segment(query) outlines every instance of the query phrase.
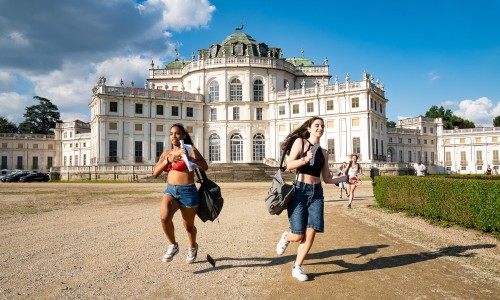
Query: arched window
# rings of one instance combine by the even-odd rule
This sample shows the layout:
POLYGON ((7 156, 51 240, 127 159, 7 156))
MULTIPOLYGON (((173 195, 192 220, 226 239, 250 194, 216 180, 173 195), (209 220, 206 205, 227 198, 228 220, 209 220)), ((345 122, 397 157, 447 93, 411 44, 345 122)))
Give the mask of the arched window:
POLYGON ((213 162, 214 161, 220 161, 220 136, 215 133, 214 133, 210 135, 209 140, 209 161, 213 162))
POLYGON ((253 160, 256 161, 261 161, 264 159, 265 155, 265 136, 259 133, 253 137, 253 160))
POLYGON ((214 80, 210 82, 209 87, 209 102, 218 102, 219 100, 219 83, 215 80, 214 80))
POLYGON ((230 152, 231 158, 230 156, 231 161, 242 161, 243 159, 243 140, 242 136, 238 133, 231 135, 230 142, 230 152))
POLYGON ((264 101, 264 89, 263 82, 260 80, 256 80, 254 81, 253 90, 253 100, 256 101, 260 102, 264 101))
POLYGON ((230 83, 230 101, 242 101, 242 85, 239 79, 233 79, 230 83))

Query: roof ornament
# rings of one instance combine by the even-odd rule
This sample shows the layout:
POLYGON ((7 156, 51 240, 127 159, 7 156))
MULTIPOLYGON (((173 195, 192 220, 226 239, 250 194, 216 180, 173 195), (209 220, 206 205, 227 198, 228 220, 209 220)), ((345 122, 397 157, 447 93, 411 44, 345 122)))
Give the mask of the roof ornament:
POLYGON ((177 49, 174 49, 174 50, 176 54, 176 60, 178 60, 179 54, 177 49))
POLYGON ((236 27, 235 26, 235 31, 240 31, 241 32, 246 24, 242 24, 241 22, 240 26, 236 27))
POLYGON ((304 58, 304 50, 302 47, 301 52, 301 58, 304 58))

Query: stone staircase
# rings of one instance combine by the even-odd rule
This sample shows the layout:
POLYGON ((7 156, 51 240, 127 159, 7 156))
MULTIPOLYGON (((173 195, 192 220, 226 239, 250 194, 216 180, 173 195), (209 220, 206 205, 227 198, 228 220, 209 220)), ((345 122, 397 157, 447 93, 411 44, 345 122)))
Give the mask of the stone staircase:
MULTIPOLYGON (((274 175, 278 169, 277 167, 270 166, 260 163, 234 163, 228 164, 210 164, 207 173, 208 178, 216 182, 264 182, 268 181, 271 182, 274 175)), ((156 179, 152 176, 143 177, 138 180, 140 182, 165 182, 165 173, 164 173, 156 179)), ((283 176, 286 181, 290 183, 295 179, 295 172, 282 172, 283 176)))

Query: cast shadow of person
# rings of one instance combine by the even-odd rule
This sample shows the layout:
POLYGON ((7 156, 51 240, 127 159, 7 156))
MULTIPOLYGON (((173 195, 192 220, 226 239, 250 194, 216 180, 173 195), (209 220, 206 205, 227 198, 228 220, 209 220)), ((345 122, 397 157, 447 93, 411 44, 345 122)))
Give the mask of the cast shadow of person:
MULTIPOLYGON (((464 253, 469 250, 488 248, 493 248, 497 246, 494 244, 476 244, 478 245, 460 246, 452 246, 439 249, 435 251, 429 251, 391 256, 379 257, 371 260, 365 263, 360 264, 350 263, 343 260, 334 260, 327 262, 317 262, 308 264, 308 265, 323 264, 334 264, 344 269, 318 273, 309 273, 310 278, 313 279, 320 276, 327 275, 355 272, 376 270, 394 268, 430 260, 446 256, 455 257, 470 257, 476 255, 473 253, 464 253)), ((314 258, 323 259, 326 257, 321 253, 315 253, 310 256, 309 259, 314 258)))
MULTIPOLYGON (((248 257, 244 258, 230 257, 223 257, 215 259, 216 263, 216 267, 195 271, 194 274, 199 274, 206 273, 211 271, 228 269, 233 268, 269 267, 286 264, 295 260, 296 254, 289 255, 274 257, 248 257), (244 263, 233 264, 229 262, 242 262, 244 263)), ((389 245, 372 245, 370 246, 364 246, 355 248, 335 249, 325 251, 318 253, 312 253, 308 255, 308 258, 317 259, 322 259, 336 256, 353 255, 358 254, 357 258, 378 252, 379 249, 387 247, 389 245)), ((202 260, 197 263, 207 263, 207 260, 202 260)))

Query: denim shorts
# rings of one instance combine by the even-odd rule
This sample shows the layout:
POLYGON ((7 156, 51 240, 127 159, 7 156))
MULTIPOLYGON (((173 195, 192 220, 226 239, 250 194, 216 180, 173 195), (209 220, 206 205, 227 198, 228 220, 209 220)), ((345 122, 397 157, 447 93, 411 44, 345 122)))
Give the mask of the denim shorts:
POLYGON ((294 234, 305 234, 306 228, 312 228, 319 232, 324 232, 324 202, 323 189, 321 183, 315 184, 307 184, 302 182, 294 181, 295 190, 295 194, 287 209, 291 232, 294 234))
POLYGON ((191 208, 198 207, 199 203, 198 192, 195 184, 181 185, 174 185, 168 184, 163 194, 169 194, 179 202, 181 208, 191 208))

